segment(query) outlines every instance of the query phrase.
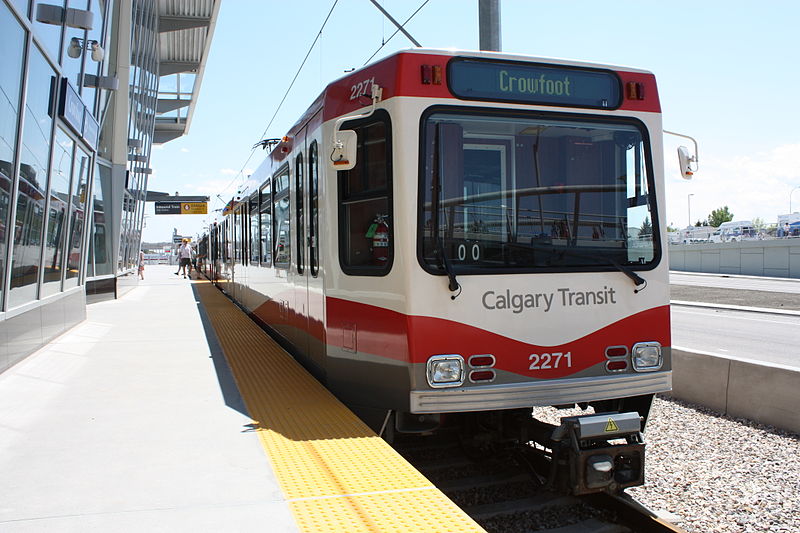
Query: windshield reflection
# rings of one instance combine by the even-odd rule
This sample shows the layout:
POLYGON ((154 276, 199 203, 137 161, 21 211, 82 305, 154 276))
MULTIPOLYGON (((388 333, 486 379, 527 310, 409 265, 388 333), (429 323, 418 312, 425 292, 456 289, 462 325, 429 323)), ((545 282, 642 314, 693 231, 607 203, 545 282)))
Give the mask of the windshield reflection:
POLYGON ((652 189, 646 168, 645 145, 640 128, 631 122, 601 122, 445 113, 432 113, 425 122, 422 222, 422 244, 423 262, 435 269, 442 269, 443 253, 458 273, 489 269, 499 270, 574 267, 611 267, 645 265, 655 260, 652 189))

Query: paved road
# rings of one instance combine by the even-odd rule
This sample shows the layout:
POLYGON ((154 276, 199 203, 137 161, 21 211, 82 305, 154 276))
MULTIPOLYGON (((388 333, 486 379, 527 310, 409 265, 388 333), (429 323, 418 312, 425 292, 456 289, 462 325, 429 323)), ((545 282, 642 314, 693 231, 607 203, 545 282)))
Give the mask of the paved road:
POLYGON ((780 278, 762 278, 739 276, 729 276, 675 272, 670 274, 671 300, 752 307, 768 308, 782 310, 800 311, 800 280, 780 278))
POLYGON ((680 272, 670 272, 670 284, 677 285, 711 287, 744 290, 754 290, 795 294, 800 294, 800 279, 772 278, 763 278, 747 276, 735 276, 680 272))
POLYGON ((684 273, 673 272, 670 276, 671 286, 671 297, 673 301, 698 302, 710 305, 741 306, 747 308, 757 308, 795 312, 784 314, 672 304, 672 344, 676 347, 787 365, 800 368, 800 280, 684 273))
POLYGON ((800 316, 781 315, 709 308, 672 306, 672 342, 673 346, 694 351, 700 351, 723 355, 787 365, 800 368, 800 316))

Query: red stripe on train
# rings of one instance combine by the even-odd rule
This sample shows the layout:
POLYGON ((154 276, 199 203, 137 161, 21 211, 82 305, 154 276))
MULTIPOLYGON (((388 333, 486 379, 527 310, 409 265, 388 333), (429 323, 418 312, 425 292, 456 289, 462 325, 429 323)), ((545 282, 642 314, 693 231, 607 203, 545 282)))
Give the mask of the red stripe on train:
POLYGON ((355 348, 359 352, 414 363, 424 363, 433 354, 458 354, 467 357, 477 354, 493 354, 497 360, 495 368, 523 375, 547 379, 567 376, 605 361, 605 347, 623 345, 630 347, 637 342, 656 341, 663 346, 670 346, 670 321, 669 306, 657 307, 620 320, 584 337, 554 346, 546 346, 526 343, 475 327, 444 319, 419 316, 411 316, 374 306, 328 297, 326 301, 328 318, 327 344, 339 347, 355 348), (551 367, 557 357, 561 362, 558 368, 532 368, 531 354, 541 355, 551 353, 551 367))

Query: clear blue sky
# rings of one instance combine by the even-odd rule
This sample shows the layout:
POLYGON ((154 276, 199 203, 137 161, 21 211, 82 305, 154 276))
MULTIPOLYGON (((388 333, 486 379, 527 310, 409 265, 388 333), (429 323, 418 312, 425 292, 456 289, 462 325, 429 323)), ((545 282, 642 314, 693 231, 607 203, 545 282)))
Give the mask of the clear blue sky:
MULTIPOLYGON (((679 178, 674 149, 687 141, 665 136, 667 188, 667 222, 677 227, 687 226, 690 193, 692 222, 706 218, 713 209, 727 205, 737 220, 759 218, 772 223, 789 209, 790 191, 800 184, 800 68, 796 67, 800 44, 800 2, 790 0, 766 1, 650 1, 628 2, 501 0, 502 44, 503 52, 584 60, 646 69, 655 73, 659 85, 664 128, 694 136, 700 144, 700 169, 691 182, 679 178)), ((229 199, 243 180, 239 170, 248 175, 263 159, 264 151, 250 152, 277 111, 265 137, 281 137, 329 82, 343 75, 345 69, 363 66, 395 29, 368 0, 340 0, 283 106, 277 108, 331 8, 333 0, 276 1, 272 0, 223 0, 189 134, 153 150, 150 190, 212 196, 211 209, 222 206, 216 195, 229 199)), ((405 27, 424 47, 478 49, 478 0, 430 0, 405 27)), ((155 216, 150 204, 143 239, 148 242, 167 240, 175 227, 182 234, 198 234, 208 219, 199 215, 155 216)), ((405 21, 425 0, 380 0, 381 5, 399 21, 405 21)), ((413 46, 400 34, 396 35, 374 58, 413 46)), ((800 188, 792 196, 792 211, 800 211, 800 188)))

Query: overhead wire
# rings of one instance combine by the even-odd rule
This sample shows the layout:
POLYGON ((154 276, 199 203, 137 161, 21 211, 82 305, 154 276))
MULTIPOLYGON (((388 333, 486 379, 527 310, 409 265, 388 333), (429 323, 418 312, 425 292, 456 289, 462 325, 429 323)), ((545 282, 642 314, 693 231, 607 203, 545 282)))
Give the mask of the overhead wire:
POLYGON ((303 60, 276 109, 260 138, 259 142, 254 145, 248 157, 239 171, 229 183, 222 189, 221 193, 226 191, 232 185, 242 176, 247 165, 255 152, 257 147, 261 146, 260 140, 265 138, 268 131, 275 119, 298 77, 321 35, 339 0, 334 0, 333 4, 330 9, 315 38, 308 50, 303 60))
MULTIPOLYGON (((380 51, 396 34, 400 32, 399 27, 389 38, 384 40, 379 48, 364 62, 362 66, 365 65, 375 57, 380 51)), ((406 21, 401 24, 401 27, 405 27, 405 25, 431 0, 425 0, 406 20, 406 21)))

